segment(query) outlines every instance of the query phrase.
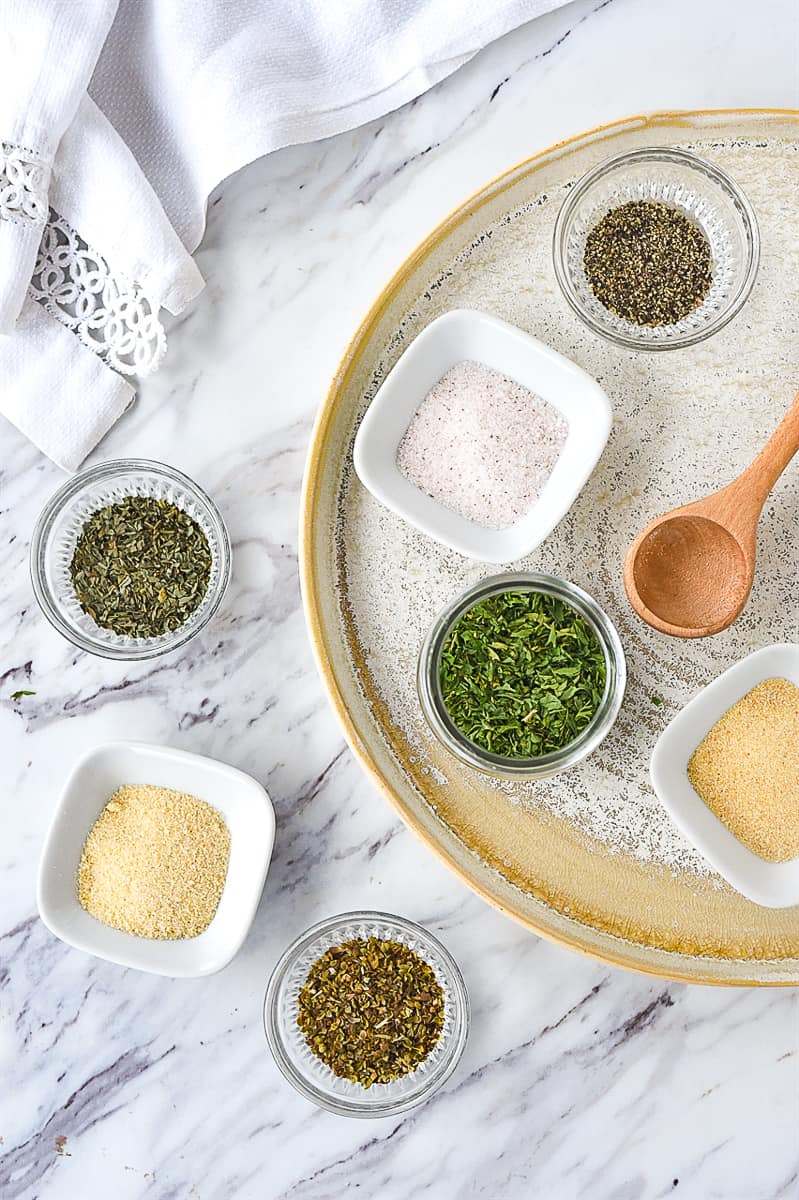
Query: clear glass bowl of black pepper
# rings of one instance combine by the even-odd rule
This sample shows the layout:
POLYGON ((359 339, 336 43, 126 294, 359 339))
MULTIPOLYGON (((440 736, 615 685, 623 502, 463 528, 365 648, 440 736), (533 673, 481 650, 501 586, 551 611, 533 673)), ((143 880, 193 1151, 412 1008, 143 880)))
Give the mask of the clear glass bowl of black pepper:
POLYGON ((422 711, 431 730, 442 745, 461 761, 477 770, 500 779, 527 779, 546 778, 574 766, 595 750, 611 731, 620 710, 626 687, 626 663, 621 641, 613 623, 593 597, 571 582, 545 573, 521 572, 490 576, 465 591, 443 610, 430 629, 422 646, 418 662, 417 687, 422 711), (534 592, 561 602, 584 622, 594 636, 604 658, 605 676, 602 694, 590 720, 574 739, 555 749, 535 757, 510 757, 491 752, 465 735, 452 719, 445 703, 441 685, 442 652, 451 632, 463 616, 483 601, 510 592, 534 592))
POLYGON ((42 612, 55 629, 80 649, 108 659, 137 660, 154 658, 185 645, 206 626, 218 609, 229 582, 231 562, 230 542, 225 524, 215 504, 193 480, 171 466, 144 459, 123 459, 104 462, 75 475, 50 498, 39 517, 32 538, 30 556, 32 587, 42 612), (210 552, 210 572, 200 601, 178 627, 154 636, 136 637, 116 632, 97 623, 78 600, 70 571, 75 547, 88 519, 99 510, 134 496, 163 500, 187 514, 203 533, 210 552))
POLYGON ((748 199, 725 170, 685 150, 653 147, 620 154, 597 165, 574 185, 561 206, 554 229, 553 250, 555 274, 566 300, 578 316, 595 333, 623 347, 651 351, 675 349, 694 345, 721 330, 740 310, 752 290, 759 264, 759 236, 756 218, 748 199), (605 306, 592 288, 585 266, 586 241, 606 215, 622 206, 647 202, 676 210, 701 230, 709 246, 712 263, 709 287, 689 312, 676 305, 673 318, 657 324, 638 324, 605 306))
POLYGON ((308 929, 290 945, 276 965, 269 982, 264 1003, 264 1024, 267 1040, 279 1070, 301 1095, 320 1107, 345 1117, 368 1118, 395 1116, 425 1101, 446 1082, 458 1065, 468 1037, 471 1017, 468 994, 458 965, 440 941, 422 927, 399 916, 375 911, 357 911, 333 916, 308 929), (444 995, 443 1025, 437 1043, 416 1069, 387 1083, 374 1083, 367 1087, 336 1075, 312 1050, 298 1024, 299 997, 315 962, 327 951, 354 939, 371 938, 400 943, 408 947, 431 968, 444 995))

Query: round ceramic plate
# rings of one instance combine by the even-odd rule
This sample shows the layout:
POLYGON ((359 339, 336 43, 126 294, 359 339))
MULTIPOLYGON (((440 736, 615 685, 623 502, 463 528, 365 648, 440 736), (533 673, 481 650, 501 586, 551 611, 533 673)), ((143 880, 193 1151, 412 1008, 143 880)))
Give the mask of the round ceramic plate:
POLYGON ((309 629, 325 684, 355 754, 410 826, 478 893, 537 932, 611 962, 658 975, 706 983, 793 984, 799 979, 799 908, 769 911, 745 900, 717 877, 671 824, 648 783, 650 750, 668 721, 697 690, 748 652, 774 641, 799 641, 795 583, 799 553, 799 471, 794 464, 776 487, 761 519, 757 579, 747 608, 735 626, 716 637, 687 643, 658 634, 634 618, 624 594, 621 562, 630 539, 650 517, 727 482, 747 463, 788 407, 799 380, 799 114, 770 112, 664 114, 634 118, 564 143, 524 163, 485 188, 439 227, 391 280, 349 347, 316 425, 304 488, 301 577, 309 629), (513 567, 564 575, 594 595, 618 626, 627 656, 630 682, 619 720, 601 749, 577 768, 552 779, 534 783, 492 781, 459 764, 429 737, 415 696, 414 673, 419 646, 438 611, 459 591, 496 568, 473 563, 431 542, 378 504, 353 476, 351 448, 358 422, 383 378, 413 337, 434 318, 455 307, 482 309, 524 329, 567 355, 600 381, 614 405, 614 425, 605 454, 573 509, 536 552, 513 567), (762 236, 761 268, 752 296, 738 317, 715 337, 693 348, 658 355, 622 350, 592 335, 571 312, 556 288, 550 244, 557 210, 573 181, 608 155, 649 144, 686 147, 729 170, 754 205, 762 236))

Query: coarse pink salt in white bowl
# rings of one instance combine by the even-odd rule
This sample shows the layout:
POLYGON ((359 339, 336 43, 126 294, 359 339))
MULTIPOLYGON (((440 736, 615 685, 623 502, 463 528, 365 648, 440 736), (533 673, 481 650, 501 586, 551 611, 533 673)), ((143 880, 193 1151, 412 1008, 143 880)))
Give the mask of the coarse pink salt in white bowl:
POLYGON ((438 542, 478 561, 507 564, 532 552, 566 514, 592 472, 607 442, 612 418, 609 400, 597 382, 565 357, 515 327, 475 310, 454 310, 436 319, 412 342, 380 387, 359 427, 354 446, 354 466, 361 481, 379 501, 438 542))
POLYGON ((450 368, 433 387, 415 413, 397 450, 397 466, 406 478, 431 497, 479 525, 493 529, 505 529, 523 517, 539 497, 565 444, 568 426, 561 414, 544 400, 510 378, 478 362, 465 361, 450 368))

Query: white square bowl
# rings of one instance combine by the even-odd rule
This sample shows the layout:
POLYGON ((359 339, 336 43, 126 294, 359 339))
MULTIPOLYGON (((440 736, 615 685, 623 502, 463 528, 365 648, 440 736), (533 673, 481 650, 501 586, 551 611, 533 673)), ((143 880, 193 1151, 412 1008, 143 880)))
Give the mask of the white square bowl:
POLYGON ((92 749, 79 760, 68 779, 57 804, 44 845, 39 868, 37 899, 40 917, 53 934, 74 947, 121 965, 171 977, 195 977, 219 971, 234 957, 246 937, 261 896, 274 844, 275 820, 272 804, 264 788, 247 774, 216 760, 171 748, 134 742, 113 742, 92 749), (209 803, 223 815, 231 836, 228 871, 218 908, 207 930, 192 939, 164 940, 138 937, 105 925, 82 909, 77 894, 77 873, 84 843, 90 829, 114 791, 123 784, 151 784, 189 793, 209 803))
POLYGON ((361 481, 379 501, 435 540, 471 558, 494 564, 509 563, 526 555, 538 546, 568 511, 593 470, 607 442, 612 422, 611 405, 601 386, 583 370, 551 348, 513 326, 479 311, 453 310, 431 322, 410 344, 384 381, 363 418, 354 442, 354 467, 361 481), (548 402, 564 417, 568 425, 566 441, 554 469, 529 512, 512 525, 502 530, 488 529, 464 517, 424 493, 401 474, 396 462, 397 449, 416 411, 430 390, 450 368, 469 359, 502 373, 548 402))
POLYGON ((679 828, 714 868, 740 893, 761 906, 773 908, 788 907, 799 903, 799 857, 780 863, 767 862, 744 846, 702 801, 688 779, 687 768, 691 756, 717 721, 739 700, 758 684, 772 677, 783 678, 799 686, 799 645, 787 643, 771 645, 753 653, 734 665, 708 685, 677 714, 661 735, 653 750, 650 767, 653 786, 661 802, 679 828))

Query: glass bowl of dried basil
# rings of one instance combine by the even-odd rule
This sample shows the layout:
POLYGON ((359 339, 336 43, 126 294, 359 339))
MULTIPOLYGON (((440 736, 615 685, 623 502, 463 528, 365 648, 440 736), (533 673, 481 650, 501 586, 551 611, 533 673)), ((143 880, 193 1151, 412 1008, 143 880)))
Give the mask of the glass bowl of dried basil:
POLYGON ((469 998, 459 967, 444 946, 427 930, 401 917, 374 911, 356 911, 329 918, 307 930, 287 949, 273 970, 264 1001, 264 1023, 267 1040, 279 1070, 307 1100, 339 1115, 366 1118, 395 1115, 416 1106, 438 1089, 454 1072, 466 1044, 470 1022, 469 998))
POLYGON ((417 685, 422 710, 433 733, 450 752, 467 765, 498 778, 545 778, 575 765, 598 747, 611 730, 620 709, 626 686, 626 665, 622 645, 613 623, 591 596, 570 581, 541 573, 507 573, 489 577, 468 589, 442 612, 428 633, 418 659, 417 685))
POLYGON ((141 458, 107 461, 75 475, 50 498, 37 521, 31 542, 30 565, 33 589, 41 610, 53 626, 74 645, 98 656, 121 660, 150 659, 183 646, 205 627, 219 607, 230 577, 231 554, 229 536, 216 505, 189 477, 169 466, 141 458))
POLYGON ((754 211, 736 182, 721 168, 689 152, 677 148, 651 147, 620 154, 600 163, 579 180, 567 194, 556 220, 553 245, 555 275, 569 305, 592 331, 626 348, 657 351, 692 346, 720 330, 738 313, 752 290, 759 264, 759 233, 754 211))

